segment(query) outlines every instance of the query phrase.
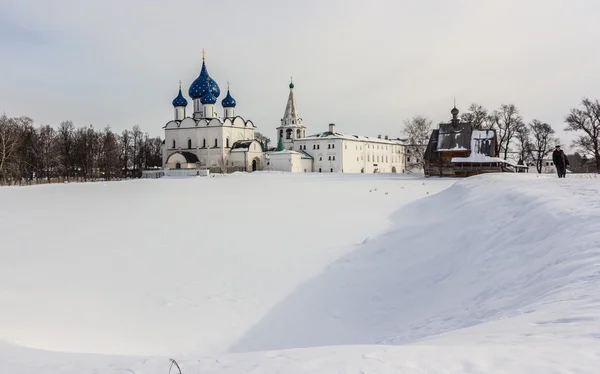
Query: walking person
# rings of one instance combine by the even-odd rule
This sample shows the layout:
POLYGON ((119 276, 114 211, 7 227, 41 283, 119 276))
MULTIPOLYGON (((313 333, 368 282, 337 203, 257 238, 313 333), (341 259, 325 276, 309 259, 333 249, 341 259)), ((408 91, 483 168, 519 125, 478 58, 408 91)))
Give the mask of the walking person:
POLYGON ((557 145, 552 155, 553 162, 556 168, 557 172, 559 178, 565 178, 566 176, 566 169, 568 165, 569 167, 569 163, 568 159, 564 153, 561 149, 560 145, 557 145))

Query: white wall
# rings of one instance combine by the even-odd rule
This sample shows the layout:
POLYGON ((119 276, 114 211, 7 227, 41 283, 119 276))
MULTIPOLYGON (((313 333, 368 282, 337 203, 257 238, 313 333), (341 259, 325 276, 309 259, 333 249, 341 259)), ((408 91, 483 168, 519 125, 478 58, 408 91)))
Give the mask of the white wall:
POLYGON ((285 151, 283 152, 272 152, 268 154, 269 160, 270 165, 266 169, 268 170, 290 172, 296 172, 300 173, 305 172, 312 172, 312 160, 307 158, 303 158, 301 154, 294 152, 285 151))
POLYGON ((301 158, 301 171, 304 172, 312 172, 313 168, 313 161, 315 160, 308 158, 301 158))
MULTIPOLYGON (((205 119, 195 120, 191 118, 186 118, 182 121, 172 121, 168 123, 165 129, 165 152, 163 153, 165 158, 176 152, 186 151, 191 152, 197 155, 202 165, 209 167, 224 166, 228 165, 230 149, 237 140, 247 140, 254 139, 255 128, 252 122, 243 120, 240 116, 235 118, 219 119, 205 119), (215 148, 215 139, 218 145, 215 148), (188 141, 191 141, 191 148, 189 145, 188 141), (175 147, 173 147, 173 141, 175 141, 175 147)), ((239 164, 233 166, 244 166, 239 164)))
POLYGON ((304 139, 295 141, 293 150, 306 152, 313 157, 313 172, 371 173, 376 172, 382 173, 403 172, 405 168, 404 155, 404 145, 390 141, 383 142, 363 140, 352 140, 340 137, 328 137, 324 138, 304 139))

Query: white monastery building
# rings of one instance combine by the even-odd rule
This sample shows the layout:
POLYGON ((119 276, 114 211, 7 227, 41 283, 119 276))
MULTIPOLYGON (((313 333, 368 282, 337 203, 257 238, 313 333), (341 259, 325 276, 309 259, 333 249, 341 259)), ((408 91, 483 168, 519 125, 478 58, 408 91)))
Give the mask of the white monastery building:
POLYGON ((191 116, 187 115, 187 101, 181 92, 181 81, 177 97, 173 100, 174 118, 165 125, 165 141, 163 145, 163 165, 166 170, 189 169, 208 169, 212 172, 219 172, 268 170, 294 172, 355 173, 402 173, 406 171, 405 141, 401 139, 391 139, 387 136, 379 136, 375 138, 338 133, 335 124, 330 124, 326 132, 306 136, 306 128, 299 113, 296 101, 293 81, 289 86, 290 91, 283 118, 277 130, 278 148, 273 151, 267 151, 262 143, 254 138, 256 126, 252 122, 235 114, 236 101, 232 97, 228 86, 227 94, 221 102, 222 116, 217 112, 216 103, 221 91, 216 82, 209 76, 204 57, 200 74, 190 87, 188 93, 193 102, 193 112, 191 116))

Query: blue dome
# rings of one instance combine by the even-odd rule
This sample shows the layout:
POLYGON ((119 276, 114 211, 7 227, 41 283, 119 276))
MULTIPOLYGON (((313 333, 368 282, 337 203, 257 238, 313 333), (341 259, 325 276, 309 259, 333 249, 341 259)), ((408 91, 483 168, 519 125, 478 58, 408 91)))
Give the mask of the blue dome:
POLYGON ((189 96, 193 99, 198 99, 203 97, 205 93, 209 91, 217 98, 220 94, 220 89, 216 82, 209 76, 206 66, 204 60, 200 74, 196 80, 192 84, 189 89, 189 96))
POLYGON ((204 104, 215 104, 217 100, 217 98, 213 93, 213 92, 209 90, 200 98, 201 103, 204 104))
POLYGON ((175 107, 179 107, 181 106, 186 107, 188 104, 187 100, 183 97, 182 92, 180 87, 178 95, 173 101, 172 104, 175 107))
POLYGON ((226 108, 230 107, 235 108, 236 104, 236 100, 231 96, 229 91, 228 89, 226 97, 223 99, 221 103, 224 108, 226 108))

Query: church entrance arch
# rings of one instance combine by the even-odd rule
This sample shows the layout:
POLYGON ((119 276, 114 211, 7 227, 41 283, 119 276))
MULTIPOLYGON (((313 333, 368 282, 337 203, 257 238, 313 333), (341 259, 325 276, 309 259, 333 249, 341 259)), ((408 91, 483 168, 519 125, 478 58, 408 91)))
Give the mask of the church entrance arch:
POLYGON ((397 171, 396 167, 394 167, 396 166, 392 167, 392 173, 396 173, 397 171))
POLYGON ((260 164, 260 162, 258 158, 254 158, 252 161, 252 171, 256 171, 259 170, 260 164))

